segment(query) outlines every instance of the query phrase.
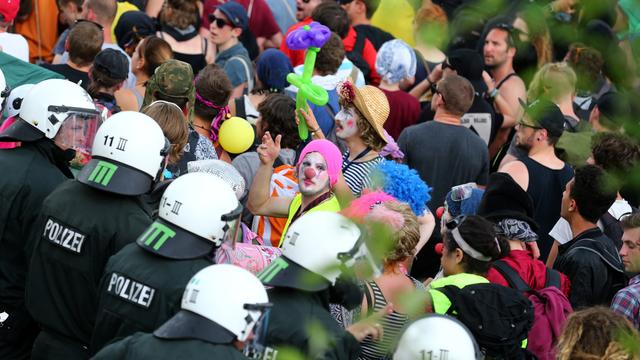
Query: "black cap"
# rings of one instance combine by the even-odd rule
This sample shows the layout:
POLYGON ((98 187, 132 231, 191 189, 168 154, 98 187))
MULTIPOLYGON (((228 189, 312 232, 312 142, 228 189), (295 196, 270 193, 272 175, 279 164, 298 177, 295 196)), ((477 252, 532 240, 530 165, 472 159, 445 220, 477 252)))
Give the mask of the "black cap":
POLYGON ((132 44, 136 38, 140 39, 153 34, 156 32, 156 22, 144 12, 140 11, 127 11, 121 15, 114 29, 114 32, 117 39, 118 46, 124 50, 128 46, 132 44))
POLYGON ((19 141, 28 142, 38 140, 44 137, 44 133, 39 130, 22 119, 16 116, 16 121, 3 131, 0 135, 0 142, 10 142, 19 141))
POLYGON ((213 254, 216 248, 214 243, 173 224, 159 217, 155 222, 150 225, 139 237, 136 242, 140 247, 149 252, 166 258, 179 260, 194 259, 203 257, 213 254))
MULTIPOLYGON (((193 312, 183 309, 154 331, 153 335, 158 338, 167 339, 196 339, 215 344, 230 344, 236 337, 233 333, 215 322, 193 312)), ((219 309, 222 311, 225 309, 219 309)))
POLYGON ((217 7, 229 20, 234 26, 239 28, 246 29, 249 21, 248 17, 247 12, 244 7, 240 4, 234 1, 229 1, 217 7))
POLYGON ((470 81, 476 91, 482 93, 488 91, 482 77, 482 73, 484 69, 482 56, 476 51, 469 49, 460 49, 456 49, 450 52, 444 62, 443 67, 449 67, 456 71, 458 75, 463 77, 470 81))
POLYGON ((126 80, 129 72, 129 61, 124 53, 118 50, 110 48, 108 48, 99 52, 96 56, 94 60, 93 66, 113 79, 120 80, 126 80))
POLYGON ((284 287, 297 289, 312 292, 322 291, 330 286, 329 281, 317 274, 310 271, 282 255, 276 259, 257 276, 265 285, 279 287, 284 287))
POLYGON ((550 136, 560 137, 564 131, 565 117, 557 105, 545 99, 538 99, 531 103, 525 107, 525 122, 535 127, 546 129, 550 136))
POLYGON ((533 201, 529 194, 519 185, 513 179, 509 174, 497 172, 490 175, 486 188, 477 211, 477 214, 489 220, 497 223, 501 220, 508 218, 517 219, 527 222, 534 231, 539 227, 533 218, 534 210, 533 201))
POLYGON ((621 123, 624 118, 629 115, 630 111, 629 105, 625 98, 622 94, 615 92, 607 92, 599 97, 596 104, 601 115, 612 121, 616 123, 621 123))

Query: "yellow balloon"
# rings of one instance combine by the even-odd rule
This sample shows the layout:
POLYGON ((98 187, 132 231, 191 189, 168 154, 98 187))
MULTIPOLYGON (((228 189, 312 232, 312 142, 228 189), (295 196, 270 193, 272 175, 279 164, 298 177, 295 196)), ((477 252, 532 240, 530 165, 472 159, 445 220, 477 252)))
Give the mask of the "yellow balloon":
POLYGON ((244 152, 249 149, 254 142, 255 136, 253 128, 249 122, 239 117, 232 117, 222 122, 219 132, 219 141, 224 150, 230 153, 237 154, 244 152))

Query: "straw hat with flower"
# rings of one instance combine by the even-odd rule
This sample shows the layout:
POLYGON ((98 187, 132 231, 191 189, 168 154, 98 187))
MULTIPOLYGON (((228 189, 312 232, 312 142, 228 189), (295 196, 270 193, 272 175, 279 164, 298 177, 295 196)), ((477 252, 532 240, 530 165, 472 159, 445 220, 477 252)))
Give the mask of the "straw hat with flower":
POLYGON ((386 95, 379 89, 373 86, 368 85, 358 88, 351 82, 353 81, 349 78, 338 86, 337 91, 341 100, 352 105, 364 116, 367 121, 375 130, 381 139, 387 144, 387 141, 384 132, 383 126, 389 115, 390 111, 390 107, 386 95))

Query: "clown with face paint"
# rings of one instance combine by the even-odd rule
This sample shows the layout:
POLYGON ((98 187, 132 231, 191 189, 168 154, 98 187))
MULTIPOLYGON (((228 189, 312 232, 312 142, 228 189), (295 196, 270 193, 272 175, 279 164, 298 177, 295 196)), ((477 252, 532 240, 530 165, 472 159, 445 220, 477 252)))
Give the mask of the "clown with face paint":
MULTIPOLYGON (((311 141, 301 152, 296 168, 299 187, 299 192, 293 197, 270 197, 270 182, 273 171, 273 164, 280 151, 281 135, 277 135, 275 141, 267 130, 262 139, 262 143, 257 150, 261 163, 256 173, 248 196, 247 207, 254 215, 288 218, 282 233, 284 237, 290 224, 302 215, 309 212, 322 211, 338 212, 341 208, 337 198, 333 191, 335 185, 338 181, 342 164, 340 152, 336 145, 325 139, 311 141)), ((278 245, 282 245, 282 237, 278 245)))
MULTIPOLYGON (((383 92, 376 87, 368 86, 357 88, 348 79, 337 87, 341 109, 335 116, 336 137, 346 144, 347 149, 342 155, 342 172, 346 182, 353 195, 359 196, 362 190, 371 184, 370 171, 384 160, 379 154, 387 142, 383 126, 388 117, 390 109, 388 101, 383 92)), ((308 124, 317 124, 312 112, 301 110, 300 112, 308 124)))

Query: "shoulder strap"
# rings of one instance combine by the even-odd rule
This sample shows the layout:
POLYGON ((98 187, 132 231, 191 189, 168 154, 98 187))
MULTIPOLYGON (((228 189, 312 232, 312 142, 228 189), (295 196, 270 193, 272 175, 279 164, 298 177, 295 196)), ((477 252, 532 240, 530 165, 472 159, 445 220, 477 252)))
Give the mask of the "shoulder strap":
POLYGON ((455 311, 456 307, 456 295, 461 289, 454 285, 446 285, 446 286, 434 289, 435 290, 439 291, 445 295, 448 299, 450 301, 451 305, 447 311, 446 315, 453 315, 455 311))
POLYGON ((205 38, 203 38, 202 47, 203 50, 202 55, 204 55, 206 58, 208 47, 208 40, 205 38))
POLYGON ((499 273, 501 273, 508 283, 509 283, 510 287, 522 292, 526 292, 531 291, 531 289, 514 269, 505 262, 501 260, 495 260, 492 265, 499 273))
POLYGON ((561 290, 561 277, 559 272, 551 268, 547 268, 546 270, 546 274, 545 287, 550 287, 552 286, 557 288, 561 290))
POLYGON ((248 84, 247 92, 250 92, 253 88, 253 80, 251 77, 251 72, 249 66, 244 59, 240 56, 234 56, 229 59, 229 61, 236 59, 235 60, 241 61, 240 62, 243 66, 244 67, 247 78, 247 86, 248 84))
POLYGON ((246 119, 246 111, 244 103, 244 96, 239 97, 234 99, 236 112, 236 116, 241 118, 246 119))
POLYGON ((366 285, 364 291, 367 302, 367 315, 371 315, 374 311, 374 305, 375 307, 374 299, 372 299, 371 293, 373 290, 371 287, 370 281, 365 283, 366 285))
POLYGON ((496 85, 496 88, 499 89, 508 79, 517 74, 514 72, 509 74, 496 85))
POLYGON ((352 52, 359 53, 357 54, 362 54, 364 48, 365 42, 366 39, 364 35, 356 31, 356 39, 352 52))
POLYGON ((358 69, 355 64, 352 63, 352 68, 351 72, 349 76, 350 76, 354 84, 356 83, 358 75, 358 69))

